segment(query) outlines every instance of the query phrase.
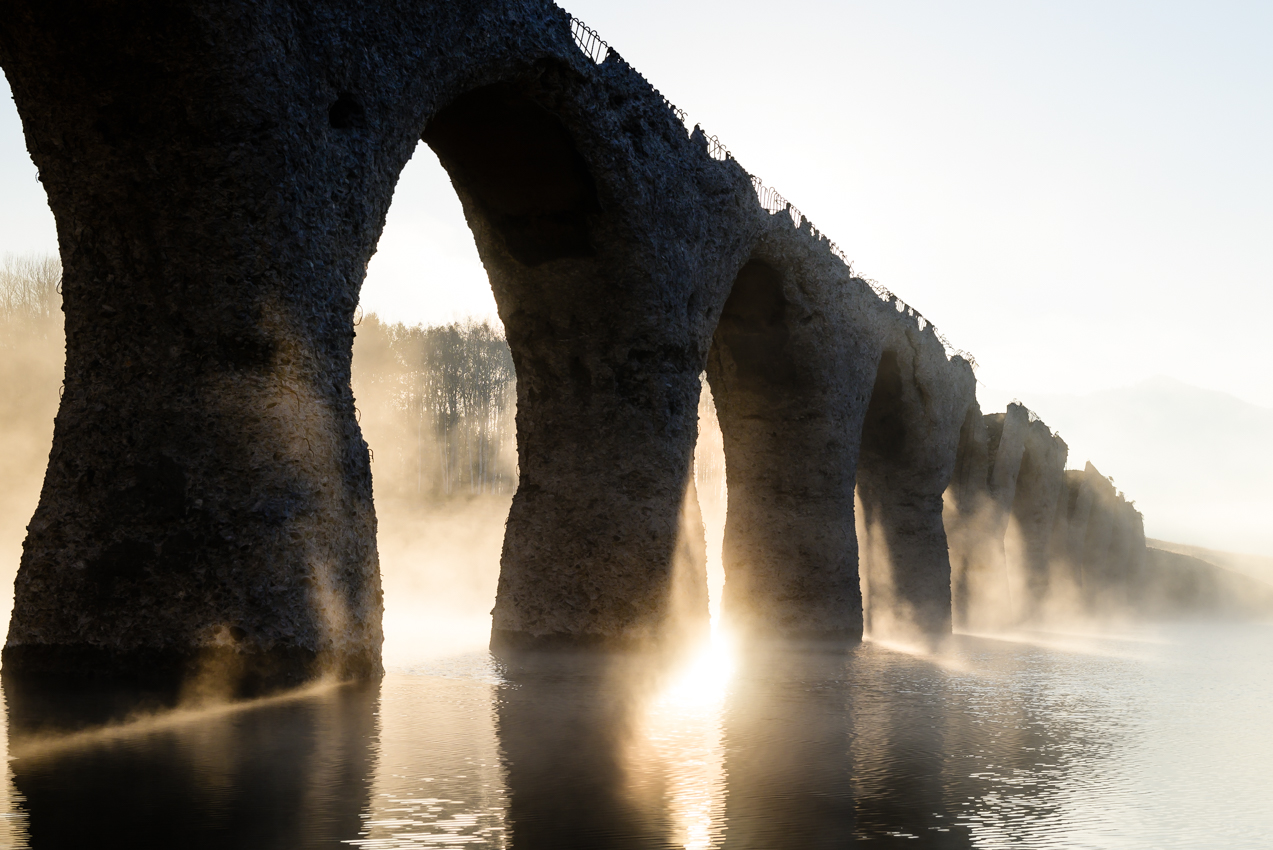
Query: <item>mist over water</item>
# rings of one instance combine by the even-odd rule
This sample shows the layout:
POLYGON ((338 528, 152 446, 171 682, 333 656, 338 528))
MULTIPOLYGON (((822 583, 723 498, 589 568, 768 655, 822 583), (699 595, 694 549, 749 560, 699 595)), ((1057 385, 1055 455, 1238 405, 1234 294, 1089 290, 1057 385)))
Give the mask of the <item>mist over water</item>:
MULTIPOLYGON (((1077 617, 1060 584, 1050 618, 1001 617, 995 626, 924 648, 876 637, 847 652, 776 646, 740 652, 719 622, 726 495, 723 444, 705 383, 693 482, 705 525, 713 640, 680 657, 627 654, 524 654, 497 659, 486 650, 505 522, 516 482, 512 379, 495 329, 468 321, 437 328, 394 327, 367 315, 358 328, 354 377, 362 427, 372 450, 385 604, 385 680, 361 685, 325 685, 253 703, 191 703, 172 711, 113 711, 112 694, 6 692, 8 778, 0 784, 0 847, 92 846, 454 848, 816 848, 852 845, 958 848, 1263 848, 1273 843, 1273 799, 1266 774, 1273 748, 1265 717, 1273 698, 1273 625, 1245 622, 1077 617), (95 713, 103 719, 72 732, 49 732, 47 722, 95 713)), ((0 424, 9 451, 0 456, 0 549, 9 585, 47 460, 62 354, 54 268, 10 263, 37 286, 6 307, 0 424)), ((1182 599, 1216 585, 1186 562, 1174 561, 1182 599)), ((1020 563, 1010 529, 1004 564, 1020 563)), ((1208 554, 1178 546, 1178 559, 1208 554)))
POLYGON ((868 839, 875 846, 941 847, 1261 848, 1273 837, 1266 771, 1273 748, 1263 720, 1273 692, 1269 626, 1146 628, 1115 635, 1018 635, 1000 640, 959 636, 939 655, 916 654, 869 642, 845 654, 780 650, 729 659, 708 654, 666 669, 640 656, 531 655, 501 662, 480 651, 417 661, 370 686, 346 686, 87 737, 61 746, 10 744, 9 846, 94 846, 110 835, 140 846, 228 847, 837 847, 868 839))
POLYGON ((0 256, 0 447, 0 563, 0 608, 6 623, 12 605, 13 585, 26 528, 35 507, 48 458, 63 371, 64 341, 59 285, 61 274, 60 262, 54 257, 0 256))

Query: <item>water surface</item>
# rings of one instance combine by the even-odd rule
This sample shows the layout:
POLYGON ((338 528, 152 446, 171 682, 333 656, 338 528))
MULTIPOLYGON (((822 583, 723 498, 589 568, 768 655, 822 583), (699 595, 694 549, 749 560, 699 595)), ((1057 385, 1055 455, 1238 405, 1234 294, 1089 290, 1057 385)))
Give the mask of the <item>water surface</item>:
POLYGON ((1273 625, 1183 625, 1096 636, 1033 632, 1001 638, 958 636, 937 656, 869 642, 848 652, 770 651, 739 660, 717 646, 673 667, 632 656, 546 655, 499 660, 479 651, 399 665, 379 684, 318 689, 247 706, 180 712, 66 737, 11 739, 0 845, 41 848, 102 846, 256 848, 838 848, 853 845, 918 848, 1273 848, 1273 625))

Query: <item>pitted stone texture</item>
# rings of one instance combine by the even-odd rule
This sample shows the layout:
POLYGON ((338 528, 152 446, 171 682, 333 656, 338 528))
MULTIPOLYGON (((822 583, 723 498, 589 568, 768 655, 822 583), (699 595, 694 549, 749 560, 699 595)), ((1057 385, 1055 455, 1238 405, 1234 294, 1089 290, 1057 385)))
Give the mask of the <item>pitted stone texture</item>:
POLYGON ((1117 518, 1115 514, 1116 491, 1112 483, 1088 461, 1083 474, 1083 488, 1090 505, 1081 552, 1081 585, 1086 603, 1094 603, 1102 594, 1107 566, 1108 553, 1113 540, 1117 518))
POLYGON ((853 516, 853 492, 857 450, 879 344, 879 316, 870 306, 879 299, 806 228, 797 231, 784 211, 768 221, 749 258, 739 270, 721 314, 707 368, 724 441, 728 487, 728 507, 723 556, 726 575, 722 613, 730 627, 747 635, 859 640, 863 629, 853 516))
POLYGON ((381 600, 368 455, 357 424, 348 378, 358 291, 398 177, 441 93, 460 86, 466 69, 525 63, 549 50, 574 51, 564 15, 545 3, 425 4, 394 15, 379 7, 281 2, 157 4, 18 2, 6 6, 0 56, 57 223, 63 261, 67 343, 66 379, 47 476, 25 546, 4 660, 4 673, 172 676, 219 670, 233 690, 324 675, 372 675, 379 670, 381 600))
POLYGON ((1145 556, 1143 518, 1131 503, 1089 462, 1083 474, 1083 486, 1091 495, 1091 513, 1083 543, 1081 569, 1083 603, 1092 612, 1098 614, 1114 614, 1126 612, 1135 606, 1131 591, 1133 581, 1140 573, 1145 556))
POLYGON ((951 530, 952 560, 956 566, 953 581, 955 589, 955 617, 961 629, 1000 628, 1014 621, 1021 606, 1022 591, 1010 574, 1004 547, 1030 425, 1029 412, 1023 405, 1013 403, 1003 413, 983 415, 981 423, 965 423, 961 440, 959 492, 951 495, 956 507, 945 514, 951 530))
POLYGON ((960 630, 973 628, 977 614, 975 607, 979 566, 984 556, 984 525, 991 509, 987 491, 990 459, 988 429, 979 405, 974 398, 967 411, 961 427, 955 467, 950 486, 943 500, 943 522, 947 533, 951 566, 952 618, 954 628, 960 630))
POLYGON ((236 683, 378 672, 381 604, 369 466, 349 387, 353 310, 400 171, 422 137, 449 170, 491 281, 517 369, 520 483, 508 521, 492 638, 497 643, 633 644, 660 640, 674 616, 700 622, 706 613, 699 570, 680 570, 700 374, 708 363, 723 411, 731 490, 727 551, 732 615, 769 633, 856 636, 861 630, 852 500, 859 437, 883 351, 900 369, 906 456, 875 465, 864 492, 886 535, 903 599, 926 629, 943 629, 940 599, 949 590, 939 506, 973 381, 963 360, 947 361, 931 326, 881 300, 833 255, 825 238, 761 208, 748 176, 732 159, 712 160, 702 131, 687 134, 659 94, 614 52, 598 66, 575 47, 567 14, 546 1, 427 3, 398 8, 286 2, 89 5, 21 0, 7 8, 0 54, 58 225, 66 274, 67 378, 48 476, 25 549, 5 658, 5 672, 219 670, 236 683), (778 274, 757 308, 746 293, 762 265, 778 274))
MULTIPOLYGON (((493 627, 494 643, 648 643, 663 636, 678 605, 675 549, 697 430, 699 381, 719 306, 727 294, 729 275, 745 253, 758 209, 750 182, 737 164, 714 162, 698 139, 690 138, 647 82, 614 57, 590 73, 542 62, 502 82, 467 92, 440 111, 423 134, 453 178, 491 281, 517 370, 519 483, 508 520, 493 627)), ((691 616, 706 622, 705 584, 691 616)))

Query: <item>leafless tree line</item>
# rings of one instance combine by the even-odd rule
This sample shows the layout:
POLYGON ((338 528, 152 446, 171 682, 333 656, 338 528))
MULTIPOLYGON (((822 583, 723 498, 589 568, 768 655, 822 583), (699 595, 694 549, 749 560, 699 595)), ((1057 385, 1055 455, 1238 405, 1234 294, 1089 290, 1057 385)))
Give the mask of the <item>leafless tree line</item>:
MULTIPOLYGON (((486 322, 465 321, 436 326, 388 324, 369 314, 358 326, 353 378, 362 427, 375 456, 377 494, 428 500, 466 495, 512 493, 517 479, 515 440, 515 376, 510 352, 501 330, 486 322)), ((64 355, 60 290, 61 262, 55 255, 0 256, 0 347, 4 397, 0 402, 0 423, 46 428, 53 412, 44 409, 50 399, 56 405, 56 386, 64 355)))
POLYGON ((33 255, 6 255, 0 261, 0 324, 4 332, 0 336, 0 348, 11 348, 21 344, 33 335, 44 337, 60 335, 61 324, 60 305, 61 262, 57 257, 33 255))
POLYGON ((515 379, 511 353, 501 331, 487 322, 466 321, 437 326, 386 324, 373 314, 361 321, 355 346, 354 389, 362 417, 363 430, 375 454, 373 464, 378 494, 393 492, 400 497, 433 499, 443 497, 511 492, 516 482, 515 429, 515 379))
POLYGON ((64 341, 60 291, 61 267, 56 256, 0 256, 0 486, 0 571, 0 580, 11 588, 12 572, 2 572, 5 567, 16 568, 20 547, 47 465, 64 364, 64 341))

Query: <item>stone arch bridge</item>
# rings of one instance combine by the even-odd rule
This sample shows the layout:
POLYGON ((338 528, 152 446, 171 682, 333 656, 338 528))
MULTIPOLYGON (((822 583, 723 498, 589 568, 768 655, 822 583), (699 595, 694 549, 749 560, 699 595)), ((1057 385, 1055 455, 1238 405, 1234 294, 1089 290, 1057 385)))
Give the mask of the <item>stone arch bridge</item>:
POLYGON ((979 447, 973 369, 913 310, 855 275, 831 243, 682 116, 624 60, 548 0, 403 3, 11 0, 0 36, 0 58, 55 217, 63 261, 68 363, 49 467, 23 553, 4 661, 5 675, 154 675, 223 663, 245 682, 378 672, 381 605, 369 455, 357 425, 349 377, 355 305, 400 172, 422 138, 450 173, 491 282, 517 370, 520 483, 508 519, 492 636, 496 645, 643 643, 706 621, 702 570, 675 555, 695 533, 687 504, 701 372, 709 377, 724 434, 729 488, 724 615, 747 634, 857 640, 864 629, 859 569, 868 577, 868 616, 886 609, 923 634, 950 631, 952 582, 942 504, 962 443, 979 447))

